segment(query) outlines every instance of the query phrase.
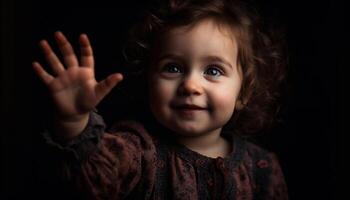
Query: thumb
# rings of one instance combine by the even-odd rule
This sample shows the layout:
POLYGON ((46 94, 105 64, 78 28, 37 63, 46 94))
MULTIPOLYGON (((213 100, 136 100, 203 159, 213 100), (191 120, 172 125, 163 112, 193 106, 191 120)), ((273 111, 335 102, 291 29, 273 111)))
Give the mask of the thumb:
POLYGON ((99 101, 105 97, 117 84, 123 80, 123 75, 120 73, 116 73, 111 75, 110 75, 105 79, 98 83, 96 87, 96 96, 98 100, 99 101))

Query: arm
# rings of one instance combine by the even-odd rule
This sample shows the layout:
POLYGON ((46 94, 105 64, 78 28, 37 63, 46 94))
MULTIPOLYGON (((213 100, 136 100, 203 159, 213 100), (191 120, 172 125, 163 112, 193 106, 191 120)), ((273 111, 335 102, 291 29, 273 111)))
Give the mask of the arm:
MULTIPOLYGON (((62 184, 66 187, 71 188, 74 193, 87 197, 83 199, 111 199, 117 196, 122 196, 127 194, 133 189, 140 178, 141 171, 141 158, 144 152, 141 146, 137 145, 139 139, 134 137, 134 142, 122 138, 117 134, 112 134, 104 133, 104 125, 101 118, 97 117, 97 113, 92 112, 97 105, 112 89, 116 84, 122 80, 122 75, 118 73, 113 74, 104 80, 97 82, 94 73, 94 63, 92 51, 88 38, 84 34, 80 36, 81 57, 79 63, 71 45, 61 32, 55 32, 55 38, 64 60, 64 65, 57 57, 46 40, 39 42, 48 63, 52 69, 53 75, 49 74, 38 62, 33 62, 33 69, 49 90, 55 109, 55 118, 53 130, 44 134, 44 137, 54 153, 50 154, 52 158, 54 167, 62 184)), ((56 190, 60 191, 61 187, 56 190)))
POLYGON ((256 176, 258 186, 258 190, 257 199, 270 200, 288 200, 288 194, 287 187, 282 170, 277 157, 274 153, 268 153, 266 157, 257 161, 256 176))
MULTIPOLYGON (((57 143, 48 131, 43 134, 47 144, 54 153, 50 153, 51 156, 55 156, 54 160, 58 161, 57 171, 61 184, 64 188, 69 188, 70 193, 62 195, 65 198, 73 195, 75 197, 79 199, 122 199, 133 194, 139 195, 144 197, 150 194, 153 188, 155 172, 156 168, 154 163, 155 149, 152 139, 142 127, 129 123, 119 123, 111 133, 105 133, 103 119, 96 113, 91 111, 87 126, 80 135, 64 144, 57 143)), ((55 189, 60 191, 61 187, 55 189)))
POLYGON ((271 185, 269 188, 269 192, 273 198, 273 199, 280 200, 287 200, 288 198, 288 194, 287 187, 283 173, 277 157, 275 154, 271 154, 271 160, 272 172, 270 177, 271 185))

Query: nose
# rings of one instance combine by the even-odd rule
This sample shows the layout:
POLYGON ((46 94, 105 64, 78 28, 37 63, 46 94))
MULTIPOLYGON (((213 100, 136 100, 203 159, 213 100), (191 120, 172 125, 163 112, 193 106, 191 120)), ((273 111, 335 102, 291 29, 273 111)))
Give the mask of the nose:
POLYGON ((192 75, 185 76, 179 86, 178 90, 178 94, 181 95, 199 95, 203 93, 203 88, 201 82, 199 78, 192 74, 192 75))

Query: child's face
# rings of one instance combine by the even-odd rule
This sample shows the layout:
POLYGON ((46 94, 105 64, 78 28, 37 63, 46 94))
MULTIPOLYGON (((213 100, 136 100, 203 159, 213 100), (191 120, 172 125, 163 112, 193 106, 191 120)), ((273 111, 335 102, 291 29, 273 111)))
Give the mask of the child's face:
POLYGON ((151 109, 157 120, 166 127, 183 136, 198 136, 215 132, 218 133, 231 117, 233 113, 237 97, 241 88, 242 76, 240 68, 237 64, 237 45, 234 37, 232 33, 227 27, 221 26, 217 26, 213 20, 204 20, 192 27, 182 27, 174 28, 164 34, 159 41, 155 51, 152 64, 149 75, 150 103, 151 109))

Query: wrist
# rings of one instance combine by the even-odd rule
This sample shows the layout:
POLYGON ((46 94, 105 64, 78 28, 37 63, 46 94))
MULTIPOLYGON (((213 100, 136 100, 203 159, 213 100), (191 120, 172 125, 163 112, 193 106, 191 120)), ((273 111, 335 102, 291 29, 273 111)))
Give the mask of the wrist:
POLYGON ((73 117, 63 118, 56 116, 55 115, 54 124, 54 132, 57 139, 65 142, 70 140, 76 137, 81 134, 87 125, 89 120, 89 113, 73 117))

